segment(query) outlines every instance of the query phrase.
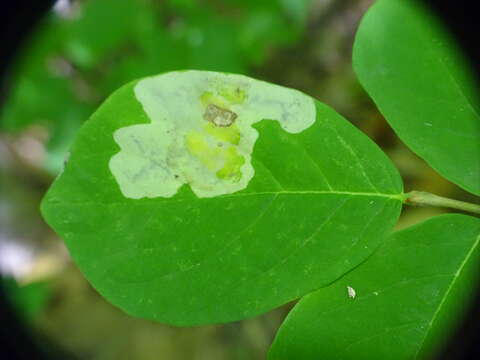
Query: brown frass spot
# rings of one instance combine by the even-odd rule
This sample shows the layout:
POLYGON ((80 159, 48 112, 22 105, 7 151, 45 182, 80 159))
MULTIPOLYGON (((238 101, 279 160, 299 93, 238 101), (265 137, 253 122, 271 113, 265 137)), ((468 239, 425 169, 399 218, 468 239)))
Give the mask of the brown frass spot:
POLYGON ((209 104, 206 109, 203 115, 203 118, 208 121, 219 127, 228 127, 232 125, 237 117, 237 114, 229 110, 220 107, 213 104, 209 104))

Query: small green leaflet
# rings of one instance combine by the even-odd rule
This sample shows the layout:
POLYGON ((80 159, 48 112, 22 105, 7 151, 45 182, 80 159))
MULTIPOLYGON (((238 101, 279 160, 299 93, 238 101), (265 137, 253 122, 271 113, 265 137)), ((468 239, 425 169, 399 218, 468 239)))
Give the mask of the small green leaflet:
POLYGON ((400 138, 415 152, 446 178, 468 191, 480 196, 480 94, 475 84, 475 78, 451 38, 429 11, 421 6, 420 2, 409 0, 378 0, 369 10, 362 21, 356 37, 353 55, 354 69, 361 83, 400 138))
POLYGON ((233 321, 260 314, 330 283, 360 263, 374 251, 397 220, 404 197, 400 177, 388 158, 372 141, 330 108, 297 91, 238 75, 198 71, 168 73, 130 83, 112 94, 79 131, 64 171, 52 185, 42 203, 42 212, 46 220, 64 239, 74 260, 94 287, 108 300, 132 315, 181 326, 233 321))
POLYGON ((449 214, 436 217, 392 235, 372 257, 332 285, 304 297, 290 313, 280 329, 269 354, 271 360, 294 359, 357 360, 384 359, 399 360, 430 359, 441 347, 455 329, 468 307, 478 284, 478 271, 480 260, 480 219, 458 214, 449 214), (349 287, 356 290, 356 297, 349 296, 349 287))

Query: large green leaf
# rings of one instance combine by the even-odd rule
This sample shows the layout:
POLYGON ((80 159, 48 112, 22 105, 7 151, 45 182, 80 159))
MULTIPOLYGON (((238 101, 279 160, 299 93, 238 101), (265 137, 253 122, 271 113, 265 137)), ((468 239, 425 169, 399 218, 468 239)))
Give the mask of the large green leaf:
POLYGON ((291 312, 280 329, 269 355, 269 359, 279 360, 284 359, 362 360, 389 359, 393 360, 424 359, 431 358, 452 332, 468 306, 478 281, 480 226, 480 219, 462 215, 442 215, 396 233, 367 261, 332 285, 304 297, 291 312), (349 296, 347 287, 351 287, 357 294, 353 297, 349 296))
POLYGON ((444 176, 470 192, 480 195, 480 133, 479 94, 474 85, 474 78, 454 42, 433 16, 418 1, 404 0, 380 0, 375 3, 366 15, 361 24, 356 38, 353 57, 354 67, 361 83, 376 103, 387 120, 402 140, 414 151, 444 176))
POLYGON ((177 325, 185 325, 231 321, 256 315, 299 297, 336 279, 371 254, 397 219, 403 198, 401 181, 396 170, 376 145, 330 108, 297 91, 241 76, 199 71, 169 73, 130 83, 114 93, 85 124, 78 134, 65 169, 51 187, 42 204, 42 212, 48 223, 64 238, 75 261, 96 289, 109 300, 131 314, 177 325), (219 118, 211 116, 214 111, 222 111, 224 126, 217 126, 219 118))

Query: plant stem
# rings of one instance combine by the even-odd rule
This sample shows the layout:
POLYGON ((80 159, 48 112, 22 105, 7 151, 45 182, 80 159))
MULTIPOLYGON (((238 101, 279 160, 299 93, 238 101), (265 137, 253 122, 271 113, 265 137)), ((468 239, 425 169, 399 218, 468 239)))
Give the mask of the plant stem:
POLYGON ((451 199, 443 197, 433 194, 427 192, 419 191, 412 191, 406 194, 405 203, 410 205, 417 206, 428 206, 445 207, 460 210, 477 214, 480 214, 480 205, 465 202, 451 199))

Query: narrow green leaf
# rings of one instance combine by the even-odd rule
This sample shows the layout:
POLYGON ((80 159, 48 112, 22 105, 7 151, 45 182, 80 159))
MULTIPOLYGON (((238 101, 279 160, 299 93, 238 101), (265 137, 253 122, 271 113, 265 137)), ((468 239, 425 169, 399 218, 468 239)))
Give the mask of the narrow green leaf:
POLYGON ((360 25, 355 42, 353 58, 354 67, 361 83, 376 103, 382 113, 398 135, 413 151, 423 158, 435 169, 448 179, 468 191, 480 195, 480 135, 479 94, 474 84, 475 79, 453 40, 428 10, 423 8, 419 1, 403 0, 381 0, 376 2, 368 12, 360 25))
POLYGON ((273 360, 287 359, 362 360, 382 359, 403 360, 431 358, 452 332, 468 306, 478 281, 480 229, 480 220, 469 216, 450 214, 436 217, 392 235, 382 247, 367 261, 332 285, 304 297, 295 307, 284 322, 270 351, 269 358, 273 360))
POLYGON ((198 71, 169 73, 133 82, 114 93, 85 124, 79 133, 64 171, 53 184, 42 204, 42 212, 48 223, 64 238, 75 261, 96 289, 110 301, 133 315, 178 325, 187 325, 231 321, 256 315, 299 297, 336 279, 370 255, 397 219, 403 198, 401 181, 395 168, 375 144, 330 108, 297 91, 238 75, 198 71))

